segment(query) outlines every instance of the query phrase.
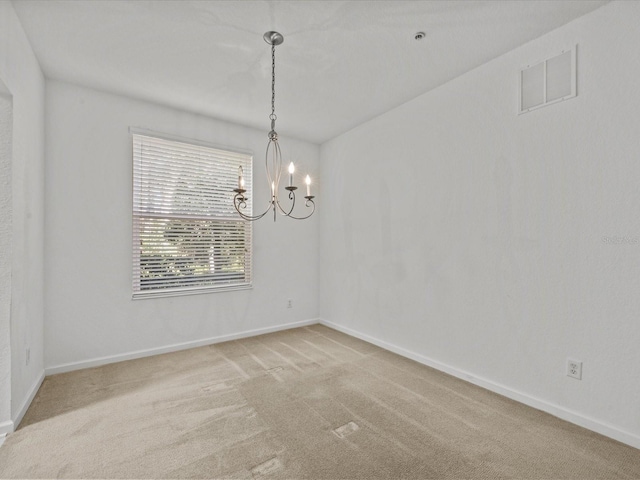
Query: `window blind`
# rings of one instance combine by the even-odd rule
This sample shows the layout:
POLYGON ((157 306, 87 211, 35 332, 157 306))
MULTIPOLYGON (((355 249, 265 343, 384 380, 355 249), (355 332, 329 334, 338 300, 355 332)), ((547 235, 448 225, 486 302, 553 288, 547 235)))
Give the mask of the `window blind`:
MULTIPOLYGON (((252 234, 251 223, 241 219, 233 206, 233 189, 237 187, 239 166, 243 167, 247 196, 251 198, 251 156, 196 144, 133 133, 133 298, 156 296, 175 295, 251 287, 251 270, 252 234)), ((248 201, 247 210, 252 208, 248 201)))

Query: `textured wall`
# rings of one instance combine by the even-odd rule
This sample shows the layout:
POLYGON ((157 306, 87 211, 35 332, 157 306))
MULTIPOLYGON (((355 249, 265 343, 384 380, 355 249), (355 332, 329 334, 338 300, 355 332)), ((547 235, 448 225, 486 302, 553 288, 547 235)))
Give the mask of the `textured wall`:
POLYGON ((0 423, 8 421, 11 417, 11 364, 10 331, 11 283, 12 217, 11 149, 12 141, 12 102, 10 96, 0 93, 0 423))
MULTIPOLYGON (((46 366, 50 367, 204 339, 317 318, 318 244, 318 216, 302 222, 281 218, 275 223, 267 218, 254 224, 254 262, 252 290, 139 300, 131 300, 132 169, 130 125, 254 152, 255 209, 267 203, 268 188, 263 166, 267 137, 266 132, 64 83, 47 81, 46 301, 48 318, 45 326, 46 366), (287 299, 293 299, 293 308, 287 309, 287 299)), ((319 146, 281 137, 284 159, 295 159, 299 172, 308 171, 316 178, 319 146)))
POLYGON ((44 77, 10 1, 0 1, 0 78, 13 97, 13 127, 11 177, 12 187, 11 329, 11 416, 15 419, 43 372, 43 307, 44 177, 44 77), (29 366, 26 360, 27 347, 31 350, 29 366))
POLYGON ((638 193, 640 142, 639 88, 640 60, 636 47, 640 42, 640 2, 614 2, 468 73, 321 146, 323 209, 321 213, 321 318, 368 335, 615 428, 640 445, 640 418, 637 407, 640 396, 640 295, 640 197, 638 193), (578 97, 518 116, 518 69, 549 57, 577 43, 578 47, 578 97), (582 382, 564 376, 567 356, 584 361, 582 382))

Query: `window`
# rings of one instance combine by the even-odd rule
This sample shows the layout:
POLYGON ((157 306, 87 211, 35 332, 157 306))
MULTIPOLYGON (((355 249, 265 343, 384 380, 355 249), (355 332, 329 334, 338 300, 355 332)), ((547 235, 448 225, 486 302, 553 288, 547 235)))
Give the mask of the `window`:
POLYGON ((200 143, 164 138, 132 130, 133 144, 133 298, 140 298, 156 296, 177 295, 251 287, 251 223, 240 219, 233 206, 233 189, 237 187, 239 165, 244 171, 246 188, 250 199, 252 177, 251 172, 252 159, 250 155, 217 149, 200 143))

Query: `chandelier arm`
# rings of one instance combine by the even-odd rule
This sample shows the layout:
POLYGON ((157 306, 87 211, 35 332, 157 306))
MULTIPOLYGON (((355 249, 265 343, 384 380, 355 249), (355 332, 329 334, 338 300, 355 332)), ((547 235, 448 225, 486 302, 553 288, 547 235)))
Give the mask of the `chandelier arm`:
POLYGON ((265 153, 265 166, 269 188, 273 188, 277 192, 281 176, 282 164, 282 156, 277 137, 270 138, 265 153))
POLYGON ((265 166, 267 178, 269 184, 269 188, 271 188, 271 183, 275 181, 271 174, 271 170, 269 167, 269 156, 270 150, 272 147, 273 140, 271 139, 270 139, 267 146, 265 154, 265 166))
POLYGON ((280 180, 282 172, 282 155, 279 144, 279 143, 276 137, 275 143, 276 159, 276 178, 275 180, 276 192, 279 185, 280 180))
POLYGON ((305 201, 305 206, 309 208, 312 208, 312 211, 307 215, 302 217, 298 217, 291 215, 287 215, 287 217, 298 220, 303 220, 308 218, 314 214, 315 210, 315 203, 312 198, 310 198, 304 197, 307 198, 306 203, 305 201))
POLYGON ((246 199, 242 193, 237 193, 234 197, 234 207, 239 215, 245 220, 252 221, 258 220, 265 216, 272 208, 272 203, 270 203, 268 208, 262 213, 258 215, 252 216, 246 214, 241 211, 240 208, 246 208, 246 199))
POLYGON ((282 215, 290 217, 293 210, 295 206, 295 195, 293 191, 289 191, 289 199, 293 201, 291 207, 288 212, 283 209, 278 199, 276 197, 276 203, 277 205, 279 210, 281 211, 282 215))

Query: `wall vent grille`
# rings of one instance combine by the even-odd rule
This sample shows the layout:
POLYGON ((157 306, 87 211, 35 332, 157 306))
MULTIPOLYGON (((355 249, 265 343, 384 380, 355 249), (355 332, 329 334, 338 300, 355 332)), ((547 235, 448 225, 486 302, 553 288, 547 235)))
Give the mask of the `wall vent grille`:
POLYGON ((525 113, 558 102, 573 98, 577 95, 576 82, 576 57, 577 45, 572 48, 564 50, 559 54, 538 63, 529 65, 520 70, 520 83, 519 114, 525 113))

